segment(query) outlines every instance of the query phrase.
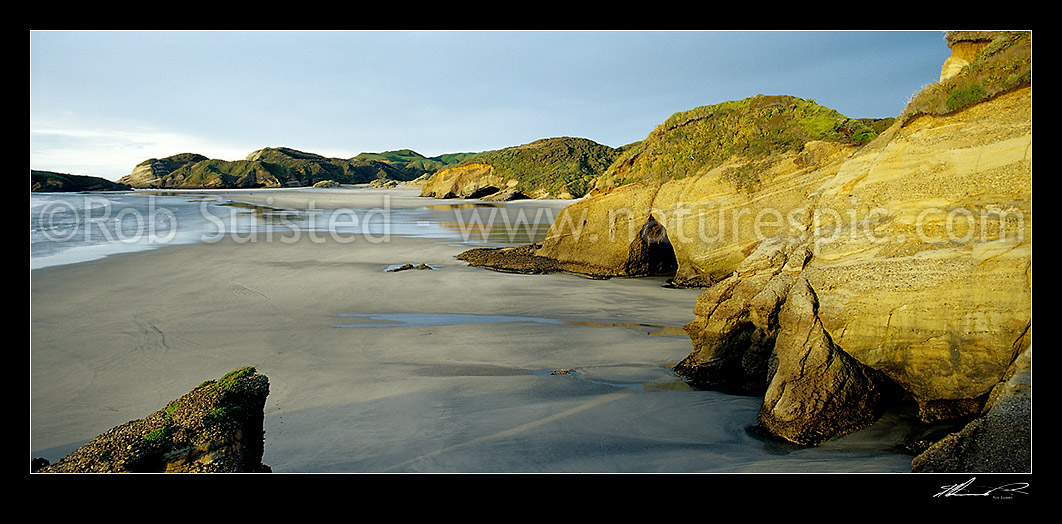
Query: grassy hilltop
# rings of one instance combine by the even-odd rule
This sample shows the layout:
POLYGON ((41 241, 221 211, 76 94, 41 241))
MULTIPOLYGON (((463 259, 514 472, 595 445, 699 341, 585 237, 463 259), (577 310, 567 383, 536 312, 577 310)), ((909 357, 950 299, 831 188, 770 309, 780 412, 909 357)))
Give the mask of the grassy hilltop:
MULTIPOLYGON (((783 95, 758 95, 745 99, 703 106, 674 114, 652 131, 645 140, 632 145, 611 165, 598 182, 598 187, 614 187, 641 180, 664 182, 702 173, 719 166, 729 159, 739 157, 751 161, 750 166, 775 154, 802 150, 806 143, 813 140, 828 141, 857 145, 872 141, 893 120, 853 119, 809 100, 783 95)), ((755 184, 757 179, 754 166, 743 172, 734 174, 736 185, 746 187, 755 184)))
POLYGON ((363 154, 349 159, 332 158, 284 147, 257 150, 242 160, 231 161, 212 159, 196 154, 185 153, 160 159, 149 159, 137 165, 133 172, 118 181, 138 188, 243 188, 266 187, 303 187, 330 180, 342 184, 357 184, 370 182, 377 179, 412 180, 459 158, 460 154, 454 156, 427 158, 410 150, 382 153, 363 154))

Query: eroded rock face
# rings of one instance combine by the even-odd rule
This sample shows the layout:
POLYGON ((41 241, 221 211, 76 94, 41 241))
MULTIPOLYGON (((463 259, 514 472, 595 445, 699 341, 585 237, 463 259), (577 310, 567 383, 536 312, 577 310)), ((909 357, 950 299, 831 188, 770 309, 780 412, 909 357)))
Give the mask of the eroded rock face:
POLYGON ((776 235, 798 236, 806 233, 811 224, 816 197, 815 190, 833 176, 856 148, 833 142, 812 141, 805 144, 802 151, 780 154, 756 161, 733 159, 706 172, 665 183, 656 194, 651 206, 651 212, 665 226, 677 260, 676 283, 692 286, 707 286, 726 277, 736 269, 762 239, 776 235))
POLYGON ((730 390, 745 394, 764 394, 770 379, 768 369, 779 328, 779 314, 791 287, 811 255, 806 246, 798 240, 780 237, 763 241, 728 278, 712 286, 699 295, 694 312, 696 318, 684 327, 694 344, 694 351, 675 367, 675 372, 700 386, 730 390))
POLYGON ((224 473, 269 472, 268 466, 262 464, 264 407, 269 388, 268 377, 256 373, 254 368, 240 368, 218 380, 205 383, 151 415, 116 427, 100 435, 57 462, 40 468, 38 472, 93 473, 125 472, 144 473, 180 472, 213 472, 224 473))
POLYGON ((832 437, 867 427, 879 417, 888 404, 890 383, 873 370, 862 365, 837 346, 823 327, 817 315, 818 299, 806 280, 800 277, 790 287, 780 311, 769 384, 758 417, 759 423, 776 435, 801 445, 816 445, 832 437))
POLYGON ((535 254, 568 266, 579 272, 598 277, 646 275, 650 273, 650 263, 647 259, 649 240, 658 240, 659 231, 651 231, 655 221, 651 215, 651 204, 657 188, 648 184, 632 184, 576 202, 562 209, 535 254))
POLYGON ((833 179, 819 189, 820 232, 815 238, 814 257, 803 273, 820 297, 819 318, 838 346, 863 364, 883 372, 906 389, 919 403, 926 421, 978 412, 985 396, 1031 339, 1031 250, 1032 246, 1031 89, 1026 88, 945 117, 923 116, 891 130, 847 162, 833 179))

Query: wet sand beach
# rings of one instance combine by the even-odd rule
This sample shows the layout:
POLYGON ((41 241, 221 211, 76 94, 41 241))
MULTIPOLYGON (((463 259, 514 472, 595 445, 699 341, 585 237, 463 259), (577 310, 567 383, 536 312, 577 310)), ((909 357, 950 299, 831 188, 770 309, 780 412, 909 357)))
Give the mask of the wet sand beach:
MULTIPOLYGON (((261 233, 112 256, 76 264, 42 268, 31 271, 31 455, 55 460, 109 428, 151 413, 205 381, 243 365, 253 365, 271 381, 265 416, 265 463, 278 473, 332 472, 908 472, 911 458, 887 449, 903 436, 888 421, 815 449, 794 449, 756 439, 747 430, 754 425, 760 399, 689 389, 669 369, 691 352, 691 342, 678 328, 690 319, 699 289, 666 289, 664 278, 592 280, 572 275, 518 275, 470 267, 453 257, 474 244, 426 235, 310 235, 305 233, 282 238, 261 233), (386 271, 407 264, 428 264, 433 270, 386 271)), ((274 208, 305 208, 310 197, 318 210, 352 205, 349 193, 265 191, 240 193, 240 200, 274 208)), ((423 200, 406 190, 386 193, 394 212, 446 213, 451 202, 423 200)), ((366 198, 355 205, 378 208, 378 201, 366 198)), ((511 203, 506 209, 533 208, 534 203, 511 203)))

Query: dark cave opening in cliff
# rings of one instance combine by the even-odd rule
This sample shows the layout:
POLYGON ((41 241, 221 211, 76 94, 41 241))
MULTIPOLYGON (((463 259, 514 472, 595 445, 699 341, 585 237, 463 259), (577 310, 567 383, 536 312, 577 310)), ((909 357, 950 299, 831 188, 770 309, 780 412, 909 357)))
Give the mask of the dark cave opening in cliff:
POLYGON ((639 237, 639 249, 634 250, 637 254, 634 262, 644 274, 652 276, 675 276, 678 266, 674 249, 668 237, 665 227, 654 217, 650 216, 646 224, 642 227, 639 237))
POLYGON ((475 191, 465 198, 472 199, 477 199, 489 196, 497 193, 500 191, 499 188, 491 186, 486 186, 475 191))

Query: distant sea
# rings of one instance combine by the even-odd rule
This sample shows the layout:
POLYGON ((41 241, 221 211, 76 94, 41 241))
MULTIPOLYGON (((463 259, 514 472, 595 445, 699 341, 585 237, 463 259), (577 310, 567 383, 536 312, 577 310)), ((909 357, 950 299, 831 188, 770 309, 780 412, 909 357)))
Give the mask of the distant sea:
POLYGON ((287 209, 244 203, 231 199, 232 192, 191 191, 159 192, 127 192, 59 193, 30 193, 30 269, 83 262, 117 254, 198 242, 213 242, 227 236, 240 240, 264 233, 280 237, 311 231, 324 231, 338 235, 358 234, 381 240, 391 235, 425 237, 473 245, 510 245, 541 241, 553 219, 553 209, 528 210, 527 219, 516 220, 487 212, 489 205, 455 204, 427 200, 424 207, 385 209, 287 209))
POLYGON ((119 253, 147 250, 166 246, 200 241, 216 226, 209 217, 232 217, 246 222, 246 218, 227 209, 226 199, 199 194, 168 195, 125 193, 30 193, 30 269, 88 261, 119 253))

